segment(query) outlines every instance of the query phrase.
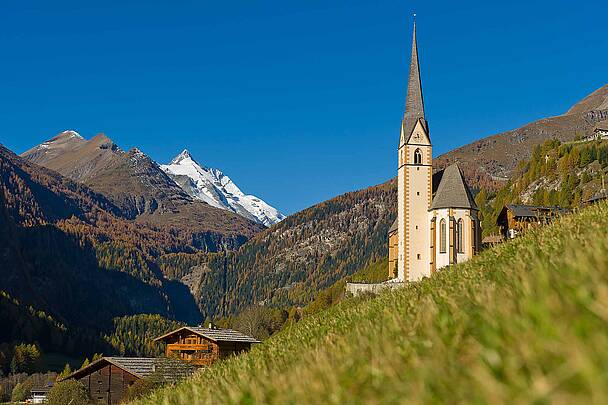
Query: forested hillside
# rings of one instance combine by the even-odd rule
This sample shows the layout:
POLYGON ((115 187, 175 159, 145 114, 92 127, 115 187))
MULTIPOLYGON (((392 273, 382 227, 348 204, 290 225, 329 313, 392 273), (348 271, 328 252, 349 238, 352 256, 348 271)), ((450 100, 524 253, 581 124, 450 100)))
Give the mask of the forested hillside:
POLYGON ((599 140, 589 141, 576 140, 571 142, 563 143, 556 139, 550 139, 541 144, 536 146, 532 152, 530 160, 520 162, 511 180, 504 186, 496 192, 488 191, 484 189, 476 196, 476 201, 482 212, 482 227, 485 236, 497 232, 496 220, 503 207, 507 204, 516 203, 533 205, 556 206, 571 208, 579 207, 605 187, 606 177, 608 173, 608 141, 599 140))
POLYGON ((446 403, 524 403, 605 403, 608 399, 608 309, 606 305, 608 286, 608 204, 604 203, 562 218, 551 226, 536 228, 519 238, 487 250, 472 260, 400 289, 385 292, 374 298, 348 300, 321 313, 308 317, 277 334, 248 353, 219 363, 177 386, 157 391, 133 404, 250 403, 446 403))
POLYGON ((295 214, 269 229, 260 233, 234 253, 212 255, 198 279, 202 310, 205 316, 212 318, 236 313, 254 303, 278 306, 303 305, 311 301, 319 291, 345 276, 351 274, 386 255, 386 233, 395 217, 396 209, 396 182, 392 180, 383 184, 360 191, 348 193, 295 214))
POLYGON ((49 170, 28 163, 0 146, 0 262, 1 288, 8 298, 2 300, 2 343, 39 342, 45 352, 59 351, 76 355, 108 347, 101 337, 102 332, 113 333, 117 316, 145 313, 154 313, 192 323, 201 321, 197 306, 186 285, 165 277, 157 262, 163 255, 180 252, 195 252, 190 235, 147 226, 122 219, 115 206, 104 197, 49 170))

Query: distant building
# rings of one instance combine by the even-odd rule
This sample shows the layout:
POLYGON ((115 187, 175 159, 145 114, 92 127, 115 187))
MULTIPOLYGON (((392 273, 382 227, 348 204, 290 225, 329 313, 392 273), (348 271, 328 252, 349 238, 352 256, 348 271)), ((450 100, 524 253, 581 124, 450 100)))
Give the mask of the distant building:
POLYGON ((234 330, 228 329, 220 329, 196 327, 182 327, 155 339, 156 342, 161 341, 166 343, 166 356, 170 358, 178 358, 195 366, 207 366, 212 364, 217 360, 232 356, 250 350, 252 344, 261 343, 256 339, 234 330))
POLYGON ((596 125, 594 129, 592 134, 584 138, 584 140, 590 141, 591 140, 603 140, 608 139, 608 122, 601 122, 597 125, 596 125))
POLYGON ((46 403, 48 393, 52 387, 52 383, 42 386, 33 387, 30 391, 30 396, 29 403, 36 404, 46 403))
POLYGON ((608 199, 608 191, 604 189, 601 189, 592 196, 587 200, 584 203, 584 205, 591 205, 598 202, 608 199))
POLYGON ((119 404, 130 386, 140 379, 148 377, 154 374, 159 378, 168 382, 173 382, 193 374, 194 367, 178 359, 158 358, 104 357, 63 378, 62 380, 73 379, 84 384, 92 400, 108 405, 119 404))
POLYGON ((505 238, 512 239, 522 232, 534 226, 548 223, 558 216, 569 212, 568 208, 552 207, 510 204, 505 206, 499 215, 497 220, 497 224, 505 238))

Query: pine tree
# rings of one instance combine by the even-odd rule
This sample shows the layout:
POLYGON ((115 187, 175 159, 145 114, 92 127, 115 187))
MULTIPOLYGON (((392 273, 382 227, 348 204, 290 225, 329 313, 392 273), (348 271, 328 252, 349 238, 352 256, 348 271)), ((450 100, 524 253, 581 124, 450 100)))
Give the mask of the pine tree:
POLYGON ((90 363, 88 358, 85 358, 85 359, 80 368, 81 369, 89 365, 90 363))
POLYGON ((72 373, 72 371, 70 366, 67 362, 62 372, 59 374, 57 379, 59 380, 66 377, 72 373))

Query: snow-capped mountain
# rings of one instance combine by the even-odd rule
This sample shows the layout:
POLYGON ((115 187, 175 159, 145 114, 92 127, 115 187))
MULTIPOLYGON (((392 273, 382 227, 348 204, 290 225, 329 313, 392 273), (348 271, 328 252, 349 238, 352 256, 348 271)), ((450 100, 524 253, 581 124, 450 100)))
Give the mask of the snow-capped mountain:
POLYGON ((215 207, 232 211, 266 226, 272 226, 286 217, 276 209, 254 195, 245 195, 230 178, 217 169, 204 167, 196 162, 187 150, 184 150, 167 165, 161 165, 162 169, 188 194, 215 207))

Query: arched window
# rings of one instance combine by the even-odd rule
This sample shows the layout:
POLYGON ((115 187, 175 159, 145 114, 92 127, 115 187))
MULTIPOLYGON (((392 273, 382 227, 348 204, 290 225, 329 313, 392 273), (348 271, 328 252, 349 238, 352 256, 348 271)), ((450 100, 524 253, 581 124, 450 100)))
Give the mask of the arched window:
POLYGON ((463 242, 463 220, 459 218, 457 225, 457 236, 456 234, 457 252, 459 253, 463 253, 463 247, 464 249, 463 242))
POLYGON ((422 154, 420 150, 421 149, 416 149, 414 153, 414 164, 418 165, 422 164, 422 154))
POLYGON ((441 219, 440 224, 440 253, 445 253, 446 251, 446 240, 447 238, 446 223, 445 219, 441 219))

